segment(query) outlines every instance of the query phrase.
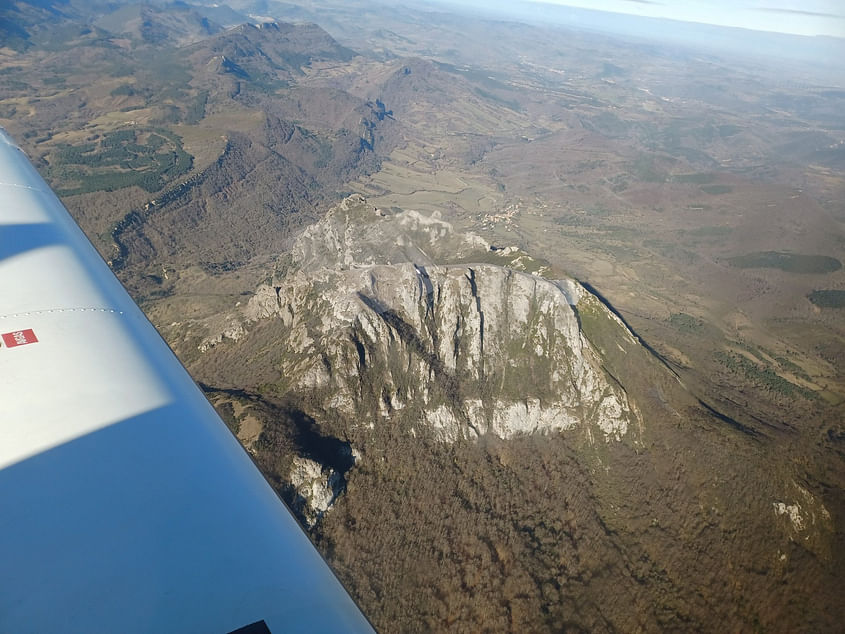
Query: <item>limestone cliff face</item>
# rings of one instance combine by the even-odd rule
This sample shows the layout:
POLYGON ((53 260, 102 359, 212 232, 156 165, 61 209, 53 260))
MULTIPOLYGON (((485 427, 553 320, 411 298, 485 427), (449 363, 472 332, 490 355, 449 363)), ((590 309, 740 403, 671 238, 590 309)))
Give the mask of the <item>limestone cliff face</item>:
POLYGON ((578 307, 601 313, 622 340, 633 341, 629 332, 591 295, 573 280, 551 280, 525 270, 543 271, 537 263, 515 249, 493 249, 478 237, 456 232, 448 223, 410 211, 392 213, 376 210, 360 197, 353 195, 299 237, 291 254, 281 260, 271 281, 259 287, 245 309, 225 331, 203 343, 204 350, 226 339, 240 339, 260 320, 280 319, 284 332, 273 353, 279 364, 284 390, 321 393, 324 405, 362 430, 403 420, 412 433, 433 433, 446 442, 490 433, 506 439, 517 434, 582 430, 589 441, 617 441, 639 428, 639 415, 623 389, 603 369, 601 359, 581 329, 578 307))
POLYGON ((331 506, 334 501, 342 491, 345 482, 341 474, 315 460, 304 457, 295 457, 293 462, 289 477, 291 486, 296 490, 297 495, 292 506, 295 512, 300 514, 307 526, 312 527, 331 506))

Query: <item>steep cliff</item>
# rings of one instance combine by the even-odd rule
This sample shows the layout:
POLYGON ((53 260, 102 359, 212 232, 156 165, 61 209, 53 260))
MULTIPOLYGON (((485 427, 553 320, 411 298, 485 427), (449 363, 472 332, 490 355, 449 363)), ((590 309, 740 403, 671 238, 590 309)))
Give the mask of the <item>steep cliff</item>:
MULTIPOLYGON (((412 433, 433 433, 441 439, 476 438, 489 432, 505 439, 521 433, 582 430, 591 439, 618 440, 641 425, 639 414, 621 386, 605 372, 600 358, 580 327, 578 306, 583 302, 606 311, 585 289, 572 279, 551 280, 515 269, 537 263, 514 249, 494 250, 478 237, 457 233, 448 223, 410 211, 394 213, 375 210, 356 195, 343 202, 299 237, 291 253, 281 260, 271 282, 259 287, 244 311, 225 331, 203 342, 203 350, 226 338, 239 339, 258 320, 279 319, 283 327, 274 352, 285 391, 320 391, 328 407, 349 421, 349 426, 367 428, 404 421, 412 433)), ((632 341, 630 333, 619 323, 618 337, 632 341)))

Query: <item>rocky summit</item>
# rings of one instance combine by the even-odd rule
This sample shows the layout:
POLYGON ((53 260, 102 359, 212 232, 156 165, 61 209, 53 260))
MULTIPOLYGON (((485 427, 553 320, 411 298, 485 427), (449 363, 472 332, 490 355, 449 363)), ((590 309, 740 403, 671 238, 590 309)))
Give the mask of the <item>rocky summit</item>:
MULTIPOLYGON (((604 313, 609 324, 614 316, 574 279, 549 279, 526 271, 542 267, 516 248, 496 248, 474 235, 457 232, 448 222, 411 211, 394 212, 376 209, 356 194, 344 201, 299 237, 290 253, 279 261, 271 281, 260 286, 243 311, 230 320, 227 328, 201 344, 205 350, 226 338, 237 340, 262 320, 279 319, 284 329, 274 350, 284 382, 294 392, 319 391, 330 408, 354 425, 365 429, 403 419, 412 433, 432 434, 444 441, 494 434, 502 439, 528 433, 580 430, 595 442, 619 441, 642 426, 639 414, 623 388, 604 370, 601 358, 580 326, 579 306, 604 313)), ((634 340, 623 324, 616 324, 620 339, 634 340)))

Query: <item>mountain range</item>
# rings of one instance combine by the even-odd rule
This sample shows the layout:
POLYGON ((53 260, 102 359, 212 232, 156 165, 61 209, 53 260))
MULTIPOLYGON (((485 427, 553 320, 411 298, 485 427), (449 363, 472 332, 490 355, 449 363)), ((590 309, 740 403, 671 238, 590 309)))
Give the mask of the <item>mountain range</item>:
POLYGON ((0 9, 0 122, 24 147, 87 234, 177 354, 377 627, 385 631, 836 631, 845 616, 840 598, 845 545, 845 393, 843 129, 844 96, 825 67, 720 55, 711 49, 558 25, 518 23, 453 8, 355 2, 107 3, 15 0, 0 9))

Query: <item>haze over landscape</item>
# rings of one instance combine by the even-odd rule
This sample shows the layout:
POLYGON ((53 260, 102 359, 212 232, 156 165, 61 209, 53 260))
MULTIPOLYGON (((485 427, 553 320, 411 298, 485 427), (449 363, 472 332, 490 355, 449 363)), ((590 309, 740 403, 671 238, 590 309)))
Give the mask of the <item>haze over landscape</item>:
MULTIPOLYGON (((811 36, 824 35, 836 37, 845 37, 845 13, 841 4, 833 0, 811 0, 797 5, 793 2, 780 0, 749 2, 737 2, 721 0, 693 0, 681 3, 634 0, 603 0, 596 2, 577 0, 539 0, 539 2, 647 17, 658 18, 789 34, 811 36)), ((513 5, 521 3, 501 3, 513 5)))
POLYGON ((845 616, 845 277, 845 21, 840 3, 728 2, 373 2, 241 0, 144 3, 14 0, 0 8, 0 124, 16 139, 189 371, 379 631, 839 631, 845 616))

